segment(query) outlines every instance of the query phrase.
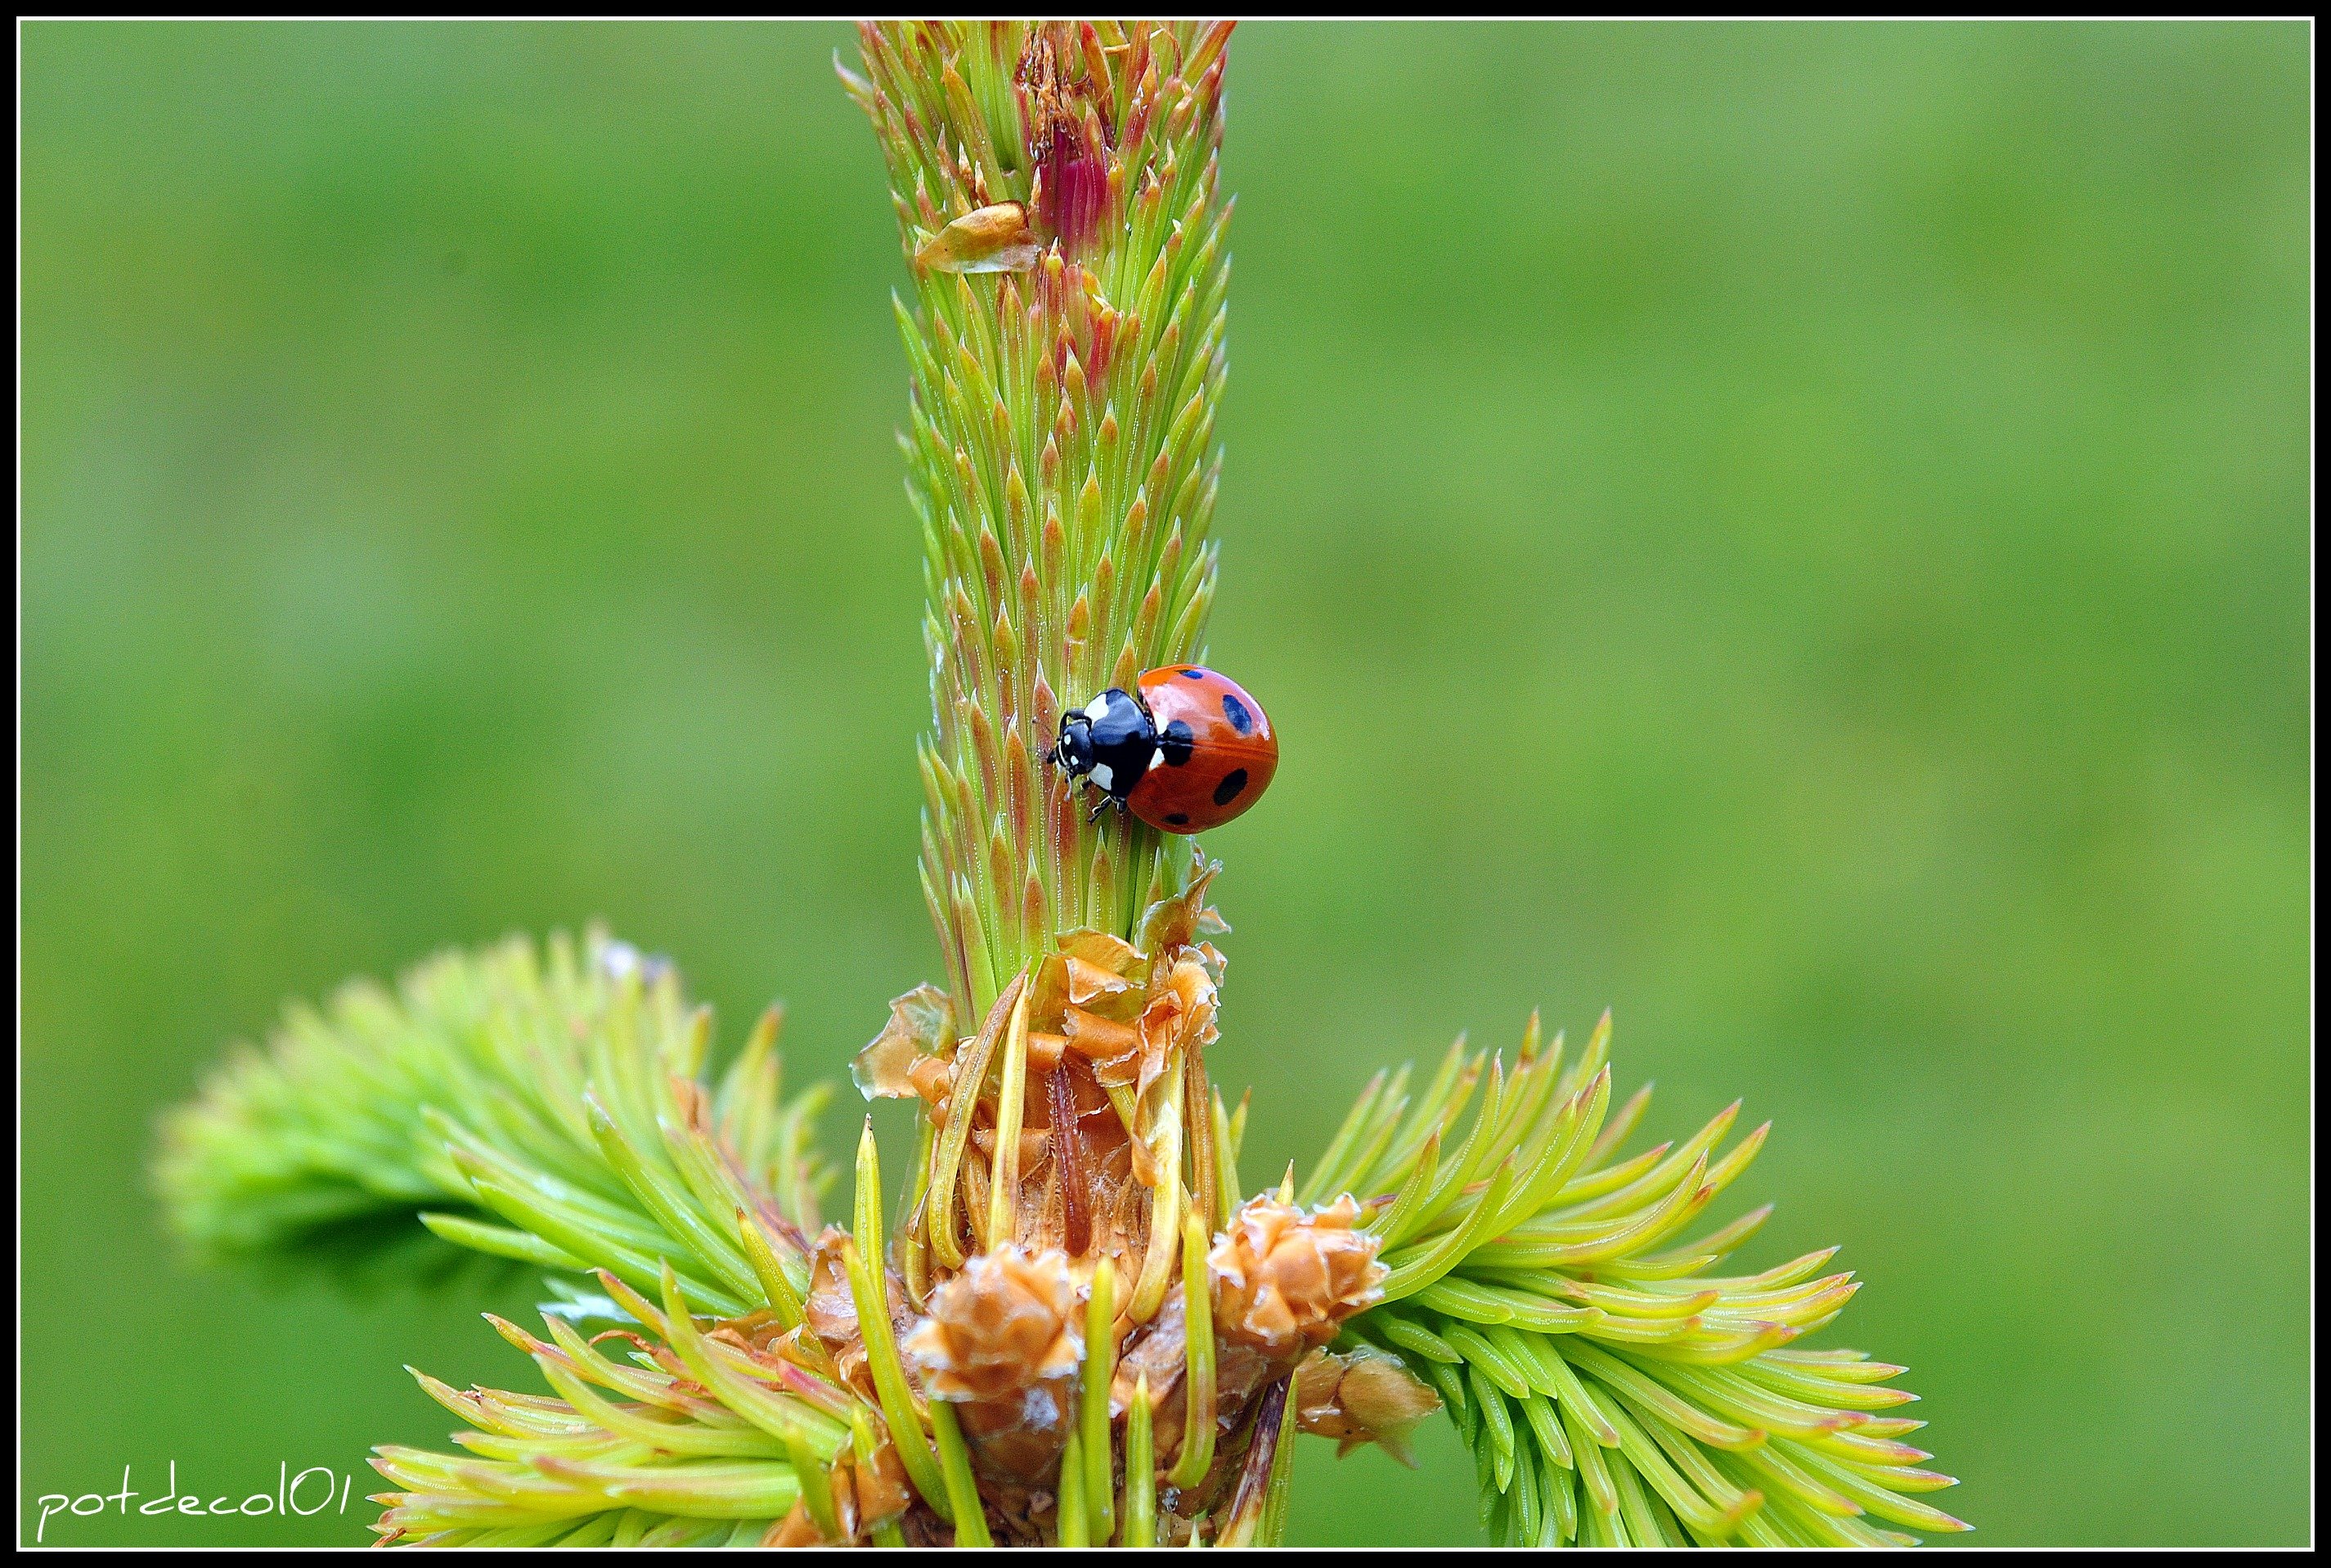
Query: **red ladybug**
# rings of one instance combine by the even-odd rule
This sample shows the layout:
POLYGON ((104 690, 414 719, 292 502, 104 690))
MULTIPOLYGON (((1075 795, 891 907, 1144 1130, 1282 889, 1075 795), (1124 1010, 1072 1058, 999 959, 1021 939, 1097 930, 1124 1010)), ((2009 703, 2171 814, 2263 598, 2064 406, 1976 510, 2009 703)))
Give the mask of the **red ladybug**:
POLYGON ((1072 784, 1088 781, 1103 793, 1093 815, 1112 803, 1167 833, 1194 833, 1226 822, 1246 810, 1262 794, 1275 773, 1279 746, 1267 714, 1250 694, 1226 677, 1204 666, 1173 665, 1144 671, 1133 694, 1113 688, 1064 716, 1050 759, 1066 770, 1072 784))

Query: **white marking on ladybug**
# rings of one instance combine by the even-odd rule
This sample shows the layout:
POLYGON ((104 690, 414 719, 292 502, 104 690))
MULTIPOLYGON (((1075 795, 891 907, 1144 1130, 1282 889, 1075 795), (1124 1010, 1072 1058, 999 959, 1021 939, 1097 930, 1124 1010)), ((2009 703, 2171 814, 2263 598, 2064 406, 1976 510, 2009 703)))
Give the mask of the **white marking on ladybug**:
POLYGON ((1148 765, 1153 769, 1162 767, 1165 764, 1165 754, 1161 746, 1154 750, 1152 758, 1148 765))
POLYGON ((1093 783, 1106 792, 1111 790, 1113 784, 1113 773, 1108 765, 1102 763, 1095 765, 1091 770, 1090 776, 1093 783))
POLYGON ((1109 707, 1106 695, 1094 698, 1087 706, 1084 710, 1086 717, 1097 724, 1106 717, 1109 710, 1109 707))

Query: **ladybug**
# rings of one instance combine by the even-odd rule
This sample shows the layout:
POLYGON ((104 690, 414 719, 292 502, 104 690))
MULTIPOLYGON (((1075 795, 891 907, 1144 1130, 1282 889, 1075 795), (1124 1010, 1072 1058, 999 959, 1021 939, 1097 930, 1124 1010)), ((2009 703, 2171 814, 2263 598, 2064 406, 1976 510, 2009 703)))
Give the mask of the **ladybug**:
POLYGON ((1165 832, 1193 833, 1222 824, 1242 813, 1262 794, 1275 774, 1279 746, 1270 720, 1260 704, 1238 684, 1215 670, 1194 665, 1171 665, 1144 671, 1132 693, 1113 687, 1064 716, 1048 760, 1065 769, 1072 784, 1088 781, 1103 794, 1090 813, 1096 817, 1111 803, 1165 832))

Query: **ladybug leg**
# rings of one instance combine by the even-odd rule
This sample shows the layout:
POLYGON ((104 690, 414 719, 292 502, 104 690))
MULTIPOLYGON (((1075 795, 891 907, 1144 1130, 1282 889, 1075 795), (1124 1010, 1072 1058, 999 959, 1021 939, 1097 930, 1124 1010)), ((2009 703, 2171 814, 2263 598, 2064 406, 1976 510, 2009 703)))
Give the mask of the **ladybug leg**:
MULTIPOLYGON (((1113 798, 1104 793, 1091 808, 1087 819, 1089 823, 1098 820, 1110 803, 1113 798)), ((1122 803, 1118 803, 1121 814, 1123 808, 1122 803)))

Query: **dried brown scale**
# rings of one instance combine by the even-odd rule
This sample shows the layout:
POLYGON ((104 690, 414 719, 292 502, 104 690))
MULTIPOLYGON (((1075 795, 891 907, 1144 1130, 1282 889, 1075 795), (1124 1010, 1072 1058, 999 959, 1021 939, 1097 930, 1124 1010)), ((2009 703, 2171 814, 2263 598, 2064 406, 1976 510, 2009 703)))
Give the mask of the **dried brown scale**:
POLYGON ((1264 1194, 1250 1200, 1233 1215, 1207 1260, 1215 1281, 1215 1319, 1218 1334, 1290 1369, 1302 1354, 1333 1341, 1343 1321, 1376 1303, 1387 1271, 1376 1259, 1380 1239, 1357 1228, 1360 1207, 1348 1194, 1311 1213, 1264 1194))
POLYGON ((1409 1430, 1441 1408, 1440 1397, 1404 1366, 1399 1357, 1364 1345, 1341 1354, 1315 1349, 1298 1368, 1292 1387, 1300 1430, 1338 1440, 1338 1456, 1372 1442, 1382 1445, 1404 1465, 1415 1467, 1405 1444, 1409 1430))
MULTIPOLYGON (((1111 1386, 1112 1410, 1121 1412, 1134 1393, 1137 1379, 1146 1378, 1156 1402, 1152 1426, 1160 1455, 1177 1454, 1185 1440, 1187 1354, 1185 1301, 1181 1285, 1171 1287, 1156 1317, 1127 1338, 1111 1386)), ((1218 1343, 1216 1351, 1215 1402, 1217 1441, 1214 1463, 1204 1480, 1181 1494, 1193 1513, 1211 1496, 1227 1473, 1234 1473, 1243 1447, 1231 1440, 1246 1431, 1255 1401, 1275 1375, 1285 1372, 1262 1354, 1236 1343, 1218 1343)))
POLYGON ((809 1289, 804 1297, 805 1326, 830 1354, 842 1382, 867 1392, 871 1386, 867 1369, 866 1351, 840 1250, 848 1234, 831 1225, 816 1239, 809 1289))
MULTIPOLYGON (((1204 1084, 1203 1047, 1213 1038, 1213 993, 1222 958, 1208 944, 1182 942, 1151 957, 1122 939, 1086 931, 1060 939, 1059 951, 1038 967, 1025 1032, 1027 1060, 1021 1119, 1023 1195, 1010 1239, 1033 1246, 1067 1246, 1070 1204, 1056 1193, 1054 1067, 1064 1065, 1082 1181, 1075 1209, 1087 1231, 1076 1251, 1106 1251, 1130 1267, 1147 1249, 1144 1189, 1159 1178, 1146 1141, 1135 1138, 1104 1090, 1112 1083, 1139 1094, 1166 1073, 1169 1063, 1195 1062, 1185 1073, 1185 1103, 1211 1107, 1211 1090, 1204 1084), (1087 1217, 1105 1221, 1096 1235, 1087 1217)), ((936 1051, 899 1070, 900 1018, 926 1018, 901 997, 890 1025, 869 1049, 894 1066, 884 1092, 918 1094, 933 1106, 936 1122, 952 1120, 965 1061, 984 1061, 983 1082, 993 1081, 1004 1009, 1000 1000, 983 1029, 984 1047, 969 1057, 958 1048, 944 1086, 936 1051)), ((981 1155, 992 1155, 998 1113, 992 1092, 983 1088, 958 1173, 959 1193, 950 1209, 978 1240, 987 1174, 981 1155)), ((1185 898, 1151 916, 1156 930, 1168 937, 1185 937, 1220 923, 1195 904, 1203 896, 1203 879, 1185 898)), ((1191 1113, 1187 1124, 1208 1134, 1189 1139, 1196 1168, 1211 1170, 1211 1108, 1204 1119, 1191 1113)), ((1212 1178, 1193 1185, 1210 1193, 1212 1178)))
POLYGON ((1071 1379, 1083 1356, 1079 1288, 1064 1253, 1002 1245, 968 1260, 964 1269, 932 1291, 928 1313, 907 1335, 901 1346, 928 1396, 955 1404, 975 1456, 991 1474, 1023 1484, 1034 1485, 1051 1473, 1066 1436, 1071 1379))

